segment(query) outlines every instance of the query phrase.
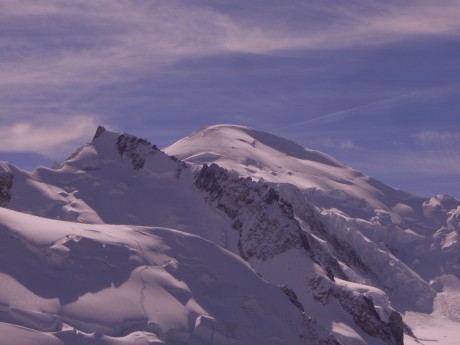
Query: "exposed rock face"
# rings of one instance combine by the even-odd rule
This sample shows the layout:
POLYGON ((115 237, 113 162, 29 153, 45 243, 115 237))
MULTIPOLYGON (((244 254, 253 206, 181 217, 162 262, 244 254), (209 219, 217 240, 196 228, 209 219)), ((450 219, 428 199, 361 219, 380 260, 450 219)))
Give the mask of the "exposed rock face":
POLYGON ((299 300, 295 292, 286 285, 279 286, 283 292, 294 305, 301 311, 304 321, 304 328, 305 338, 309 340, 308 344, 309 343, 321 345, 342 345, 335 337, 318 325, 317 321, 312 318, 306 314, 304 308, 302 304, 299 300))
POLYGON ((318 276, 310 281, 309 284, 313 291, 314 297, 316 300, 324 305, 328 303, 331 297, 335 298, 346 312, 350 314, 357 325, 369 335, 383 340, 386 344, 393 345, 403 345, 403 335, 404 327, 401 315, 393 310, 389 316, 388 322, 383 321, 375 308, 371 298, 352 290, 336 285, 328 283, 324 277, 318 276))
MULTIPOLYGON (((117 149, 121 156, 127 158, 132 164, 134 169, 137 170, 141 169, 144 165, 148 155, 152 155, 159 151, 158 147, 156 145, 152 145, 150 142, 145 139, 134 136, 127 134, 121 134, 118 138, 116 145, 117 149)), ((99 129, 102 127, 99 127, 96 133, 95 137, 99 136, 103 131, 99 129)))
POLYGON ((405 329, 402 317, 398 312, 394 311, 392 311, 389 317, 389 319, 388 326, 391 334, 395 340, 397 345, 398 344, 404 344, 403 339, 404 341, 404 329, 405 329))
POLYGON ((285 285, 283 285, 279 287, 281 288, 281 289, 284 293, 289 299, 297 308, 303 312, 305 312, 304 308, 301 302, 299 301, 297 296, 294 291, 287 286, 285 285))
POLYGON ((0 172, 0 206, 3 207, 11 200, 11 189, 13 185, 13 178, 14 178, 13 174, 6 172, 0 172))
POLYGON ((266 184, 234 176, 225 169, 221 168, 215 164, 209 166, 204 165, 195 177, 195 184, 199 189, 209 193, 208 200, 233 220, 233 228, 239 231, 240 236, 238 244, 241 256, 245 259, 253 257, 263 260, 284 252, 292 248, 303 248, 308 251, 310 247, 306 235, 294 217, 291 204, 281 199, 276 191, 270 188, 266 184))

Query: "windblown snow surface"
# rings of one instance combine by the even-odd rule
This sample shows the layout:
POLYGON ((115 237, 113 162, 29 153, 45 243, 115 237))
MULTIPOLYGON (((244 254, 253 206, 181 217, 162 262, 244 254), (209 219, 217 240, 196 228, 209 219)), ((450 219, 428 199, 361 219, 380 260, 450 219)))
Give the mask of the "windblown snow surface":
POLYGON ((162 151, 144 139, 99 128, 92 142, 79 149, 60 165, 50 169, 40 167, 30 173, 0 162, 0 268, 0 344, 351 344, 457 344, 460 319, 460 251, 458 237, 460 226, 460 202, 444 194, 426 199, 389 187, 342 164, 326 154, 306 149, 290 141, 249 128, 230 125, 217 125, 198 131, 162 151))

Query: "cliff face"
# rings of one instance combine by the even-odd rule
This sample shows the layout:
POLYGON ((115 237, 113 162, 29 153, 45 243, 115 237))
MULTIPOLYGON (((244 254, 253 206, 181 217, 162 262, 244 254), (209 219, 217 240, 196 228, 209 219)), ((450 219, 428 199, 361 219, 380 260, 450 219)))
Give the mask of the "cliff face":
POLYGON ((121 134, 118 138, 116 143, 117 149, 121 156, 124 157, 130 161, 134 169, 137 170, 141 169, 144 165, 148 155, 152 155, 159 151, 157 147, 149 142, 147 140, 130 135, 125 134, 121 134))
POLYGON ((312 289, 314 298, 323 305, 330 303, 332 298, 338 301, 344 310, 349 313, 357 325, 370 336, 383 340, 385 344, 394 345, 403 345, 404 333, 404 326, 402 317, 398 312, 391 310, 389 315, 385 315, 387 320, 383 320, 377 311, 372 298, 365 296, 343 286, 333 285, 323 277, 319 276, 309 281, 309 284, 312 289))
POLYGON ((195 186, 207 193, 206 197, 217 209, 221 210, 231 219, 233 229, 239 233, 238 247, 241 255, 246 260, 253 257, 264 260, 294 248, 303 248, 308 251, 309 247, 306 236, 295 219, 290 204, 280 198, 277 192, 263 183, 233 176, 226 170, 217 166, 215 163, 210 166, 205 165, 200 169, 195 178, 195 186))
POLYGON ((0 172, 0 206, 5 207, 11 199, 11 190, 13 186, 13 181, 14 175, 8 172, 0 172))

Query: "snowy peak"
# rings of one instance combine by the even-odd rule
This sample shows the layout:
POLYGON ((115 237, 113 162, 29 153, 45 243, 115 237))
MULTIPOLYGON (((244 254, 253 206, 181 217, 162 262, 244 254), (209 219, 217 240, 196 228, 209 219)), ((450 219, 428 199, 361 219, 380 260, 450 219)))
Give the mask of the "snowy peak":
MULTIPOLYGON (((1 182, 1 204, 9 208, 49 218, 89 223, 146 224, 173 226, 178 224, 177 216, 169 216, 169 210, 180 204, 186 211, 188 201, 180 200, 180 192, 192 177, 191 173, 187 171, 185 163, 167 155, 146 140, 129 134, 111 132, 99 127, 93 140, 73 153, 64 163, 51 169, 40 167, 31 173, 15 169, 6 164, 0 166, 1 182), (158 199, 170 194, 177 195, 177 197, 165 198, 169 201, 152 209, 148 206, 158 203, 158 199)), ((180 221, 187 218, 181 216, 180 221)))
POLYGON ((281 183, 294 185, 303 190, 311 190, 318 189, 326 191, 341 190, 345 189, 354 192, 355 179, 362 179, 362 174, 344 166, 328 155, 312 150, 306 149, 293 142, 270 134, 245 127, 230 125, 215 125, 196 132, 165 149, 166 153, 177 157, 185 161, 199 165, 215 163, 224 168, 235 171, 242 176, 277 184, 281 183))
MULTIPOLYGON (((383 209, 391 212, 391 204, 397 204, 393 200, 388 204, 382 199, 390 197, 402 198, 402 192, 376 182, 361 173, 342 164, 328 155, 317 151, 307 149, 291 141, 270 134, 245 127, 226 125, 215 125, 199 131, 165 149, 165 152, 186 161, 200 165, 214 163, 227 169, 232 170, 243 176, 248 176, 257 180, 262 179, 269 183, 288 185, 292 185, 301 190, 308 192, 311 197, 322 206, 326 208, 333 208, 338 203, 346 205, 348 210, 354 212, 354 216, 366 213, 368 218, 372 217, 372 209, 383 209)), ((403 193, 406 200, 408 194, 403 193)))
POLYGON ((166 149, 167 152, 178 152, 179 158, 191 161, 210 163, 214 157, 212 152, 207 155, 201 155, 202 148, 211 149, 220 153, 224 150, 228 157, 245 157, 256 156, 267 153, 278 157, 289 156, 336 167, 343 166, 333 158, 323 153, 316 151, 307 149, 289 140, 267 133, 243 126, 222 124, 208 127, 200 130, 174 144, 166 149), (182 151, 186 146, 188 150, 182 151))
MULTIPOLYGON (((165 149, 166 153, 177 157, 185 161, 199 165, 215 163, 242 176, 264 181, 274 185, 281 185, 285 190, 294 187, 305 193, 312 202, 325 209, 337 209, 354 218, 358 217, 369 220, 384 213, 395 222, 404 226, 409 226, 401 223, 403 219, 410 220, 420 219, 429 214, 434 206, 440 203, 436 208, 445 214, 455 206, 455 202, 446 197, 437 197, 430 201, 391 187, 348 167, 326 154, 305 148, 289 140, 267 133, 241 126, 229 125, 216 125, 198 131, 165 149)), ((435 219, 426 219, 421 223, 433 223, 435 219)))
POLYGON ((122 133, 120 134, 108 131, 103 127, 99 125, 91 145, 95 147, 97 151, 102 152, 116 148, 116 150, 120 156, 130 162, 135 170, 138 170, 144 167, 145 163, 149 156, 156 154, 159 150, 156 145, 154 145, 145 139, 130 134, 122 133))
POLYGON ((93 140, 97 139, 101 134, 107 131, 102 125, 99 125, 93 138, 93 140))
POLYGON ((206 141, 211 140, 218 144, 227 146, 233 149, 241 148, 243 146, 248 145, 257 150, 268 150, 276 152, 280 155, 284 155, 293 157, 304 160, 307 160, 337 167, 342 165, 335 159, 323 153, 305 148, 292 141, 268 133, 243 126, 222 124, 211 126, 196 132, 187 138, 188 141, 206 141))
POLYGON ((98 126, 92 142, 79 149, 73 154, 69 158, 65 163, 72 166, 84 167, 84 170, 93 169, 102 164, 119 161, 121 158, 130 163, 133 169, 137 171, 143 168, 146 164, 154 155, 159 154, 164 160, 170 160, 169 157, 159 150, 157 146, 152 144, 148 140, 129 134, 112 132, 107 130, 102 126, 98 126))

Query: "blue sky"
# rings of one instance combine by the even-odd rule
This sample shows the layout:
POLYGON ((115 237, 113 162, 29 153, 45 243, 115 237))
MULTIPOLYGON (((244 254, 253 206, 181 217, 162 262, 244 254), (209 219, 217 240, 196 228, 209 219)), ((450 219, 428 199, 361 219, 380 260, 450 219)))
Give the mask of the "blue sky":
POLYGON ((281 1, 198 0, 192 1, 42 0, 3 0, 0 4, 0 158, 28 170, 65 159, 77 147, 91 140, 98 123, 112 130, 136 134, 164 147, 202 127, 219 123, 230 123, 246 125, 291 139, 307 147, 327 152, 343 162, 392 186, 425 196, 447 193, 460 198, 460 23, 460 0, 436 1, 281 1))

